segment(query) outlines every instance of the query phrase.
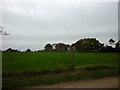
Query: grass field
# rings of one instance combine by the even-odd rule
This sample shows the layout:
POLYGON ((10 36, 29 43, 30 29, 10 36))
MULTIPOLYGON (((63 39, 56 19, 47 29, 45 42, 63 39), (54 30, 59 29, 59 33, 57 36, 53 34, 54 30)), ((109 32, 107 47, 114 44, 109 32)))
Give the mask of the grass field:
POLYGON ((68 69, 72 66, 72 54, 69 52, 29 52, 23 53, 17 52, 9 53, 3 52, 2 56, 3 82, 3 88, 10 88, 28 86, 40 84, 47 84, 59 82, 63 81, 67 81, 80 79, 87 78, 85 79, 93 78, 97 78, 106 76, 117 75, 118 57, 118 53, 75 53, 75 66, 76 70, 72 71, 68 69), (60 69, 64 71, 59 73, 53 72, 51 71, 59 70, 61 70, 60 69), (82 69, 83 67, 83 71, 82 69))
MULTIPOLYGON (((57 67, 66 68, 70 67, 72 64, 72 54, 67 52, 37 52, 33 53, 29 52, 31 53, 3 53, 3 58, 2 56, 3 60, 3 72, 15 72, 32 71, 39 71, 45 69, 53 69, 57 67)), ((75 53, 75 67, 78 68, 90 65, 94 65, 103 64, 112 65, 116 66, 118 62, 118 54, 114 53, 75 53)))

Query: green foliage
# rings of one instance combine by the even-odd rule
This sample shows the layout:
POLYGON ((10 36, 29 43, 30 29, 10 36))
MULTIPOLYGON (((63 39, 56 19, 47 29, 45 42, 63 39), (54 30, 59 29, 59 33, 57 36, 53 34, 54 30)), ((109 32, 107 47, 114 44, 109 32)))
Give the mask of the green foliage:
POLYGON ((45 51, 52 51, 52 49, 53 49, 51 44, 46 44, 44 48, 45 48, 45 51))
POLYGON ((70 49, 67 49, 71 46, 63 43, 57 43, 55 46, 55 51, 68 51, 70 49))
POLYGON ((31 50, 29 49, 27 49, 26 52, 31 52, 31 50))
POLYGON ((93 51, 101 51, 103 47, 103 44, 102 44, 97 40, 94 38, 83 38, 85 39, 81 39, 74 44, 73 46, 75 47, 76 51, 88 51, 86 52, 93 51))
POLYGON ((109 44, 111 44, 111 47, 115 42, 115 40, 111 39, 109 40, 109 44))

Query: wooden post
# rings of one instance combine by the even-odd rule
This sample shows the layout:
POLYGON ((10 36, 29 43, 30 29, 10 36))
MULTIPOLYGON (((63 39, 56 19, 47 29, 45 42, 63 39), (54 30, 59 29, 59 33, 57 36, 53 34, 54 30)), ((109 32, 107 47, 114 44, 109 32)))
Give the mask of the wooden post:
POLYGON ((70 68, 75 69, 75 59, 74 52, 74 48, 72 46, 71 50, 72 56, 72 67, 70 68))
POLYGON ((72 67, 74 70, 75 64, 74 53, 74 51, 72 51, 72 67))

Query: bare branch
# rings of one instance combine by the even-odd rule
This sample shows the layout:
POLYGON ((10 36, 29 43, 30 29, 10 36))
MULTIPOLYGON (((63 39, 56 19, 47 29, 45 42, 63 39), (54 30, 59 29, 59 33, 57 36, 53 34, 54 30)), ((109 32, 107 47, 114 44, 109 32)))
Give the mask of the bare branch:
POLYGON ((1 26, 0 26, 0 34, 3 35, 10 35, 10 34, 6 32, 8 31, 3 31, 3 27, 1 26))

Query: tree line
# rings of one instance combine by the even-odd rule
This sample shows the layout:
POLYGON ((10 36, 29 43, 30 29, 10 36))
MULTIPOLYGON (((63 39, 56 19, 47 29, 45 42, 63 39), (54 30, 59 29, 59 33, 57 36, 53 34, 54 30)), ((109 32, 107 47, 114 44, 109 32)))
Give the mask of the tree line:
POLYGON ((120 40, 116 43, 115 44, 115 40, 111 39, 109 41, 110 46, 106 46, 102 43, 101 43, 95 38, 83 38, 85 39, 81 39, 71 45, 62 43, 52 44, 46 44, 45 47, 45 51, 69 51, 84 52, 119 52, 120 50, 120 40), (115 47, 112 46, 115 45, 115 47))
MULTIPOLYGON (((72 52, 70 51, 79 52, 118 52, 119 54, 120 50, 120 40, 118 40, 115 44, 115 40, 111 39, 109 40, 109 44, 111 45, 107 45, 107 46, 102 43, 98 42, 100 41, 95 38, 83 38, 85 39, 81 39, 71 45, 62 43, 57 43, 51 44, 49 43, 45 45, 44 50, 33 51, 36 52, 40 52, 44 51, 49 52, 54 52, 52 51, 61 52, 69 51, 72 52), (112 46, 114 45, 115 47, 112 46)), ((22 52, 16 49, 9 48, 6 50, 3 51, 6 52, 22 52)), ((23 52, 33 52, 32 50, 28 48, 26 51, 23 52)))

